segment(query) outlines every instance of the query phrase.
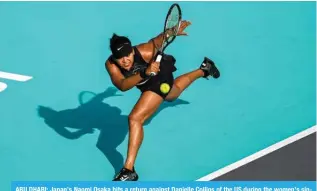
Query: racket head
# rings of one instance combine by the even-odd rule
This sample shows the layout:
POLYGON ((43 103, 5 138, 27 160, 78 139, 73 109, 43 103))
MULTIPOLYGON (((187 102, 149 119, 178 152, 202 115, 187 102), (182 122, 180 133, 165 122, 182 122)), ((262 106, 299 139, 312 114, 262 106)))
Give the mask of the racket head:
POLYGON ((168 45, 173 42, 177 35, 181 23, 182 17, 182 12, 180 7, 179 4, 175 3, 171 5, 171 6, 169 9, 165 19, 164 28, 164 33, 166 33, 166 31, 171 30, 172 32, 167 39, 165 35, 164 36, 163 42, 162 46, 161 51, 162 53, 168 45))

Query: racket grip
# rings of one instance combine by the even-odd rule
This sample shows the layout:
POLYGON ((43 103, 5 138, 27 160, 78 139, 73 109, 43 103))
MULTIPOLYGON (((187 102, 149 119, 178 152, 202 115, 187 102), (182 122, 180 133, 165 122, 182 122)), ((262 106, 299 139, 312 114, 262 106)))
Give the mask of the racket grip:
POLYGON ((159 54, 156 59, 156 62, 160 62, 162 57, 163 56, 159 54))
MULTIPOLYGON (((156 59, 156 62, 160 62, 162 58, 162 55, 159 54, 156 59)), ((154 76, 157 74, 155 72, 151 72, 150 75, 150 76, 154 76)))

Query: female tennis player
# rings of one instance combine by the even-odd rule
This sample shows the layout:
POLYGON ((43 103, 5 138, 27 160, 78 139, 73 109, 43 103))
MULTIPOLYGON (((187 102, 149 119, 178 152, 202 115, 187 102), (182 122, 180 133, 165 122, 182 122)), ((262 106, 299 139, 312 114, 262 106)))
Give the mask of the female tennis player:
MULTIPOLYGON (((147 42, 132 46, 130 40, 126 37, 114 34, 110 40, 110 48, 112 53, 107 60, 105 64, 106 69, 110 76, 112 82, 119 90, 124 91, 130 90, 131 88, 136 87, 141 91, 141 95, 128 117, 129 123, 129 134, 127 158, 121 171, 115 176, 114 181, 138 181, 138 175, 135 170, 134 166, 138 151, 143 140, 143 124, 159 107, 163 101, 172 101, 179 97, 184 90, 198 78, 211 76, 217 79, 221 74, 212 60, 206 57, 197 69, 184 74, 174 79, 173 72, 176 71, 175 63, 176 61, 174 57, 170 55, 164 54, 159 64, 155 60, 158 50, 161 46, 163 35, 168 35, 169 31, 160 34, 147 42), (151 72, 157 73, 155 76, 150 76, 151 72)), ((185 36, 188 34, 184 30, 191 24, 189 21, 181 21, 177 36, 185 36)))

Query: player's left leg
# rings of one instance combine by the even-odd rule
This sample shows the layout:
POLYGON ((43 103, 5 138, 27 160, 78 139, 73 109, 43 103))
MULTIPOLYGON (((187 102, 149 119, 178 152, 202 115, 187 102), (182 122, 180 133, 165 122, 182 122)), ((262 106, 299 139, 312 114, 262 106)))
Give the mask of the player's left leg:
POLYGON ((220 75, 220 73, 214 62, 210 59, 206 57, 205 56, 204 60, 200 66, 199 69, 186 73, 176 78, 174 82, 173 86, 171 90, 164 100, 168 101, 172 101, 178 98, 184 90, 188 87, 196 80, 202 77, 207 78, 208 76, 212 76, 214 78, 218 78, 220 75))

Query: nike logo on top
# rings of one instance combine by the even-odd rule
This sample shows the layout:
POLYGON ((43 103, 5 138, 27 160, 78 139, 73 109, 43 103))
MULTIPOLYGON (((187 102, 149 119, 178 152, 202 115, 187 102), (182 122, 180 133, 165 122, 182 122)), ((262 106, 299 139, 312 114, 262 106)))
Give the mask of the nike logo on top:
POLYGON ((117 49, 118 51, 123 48, 124 45, 122 46, 117 49))
POLYGON ((130 44, 128 43, 124 43, 121 47, 117 48, 118 51, 122 49, 123 48, 125 44, 130 44))

